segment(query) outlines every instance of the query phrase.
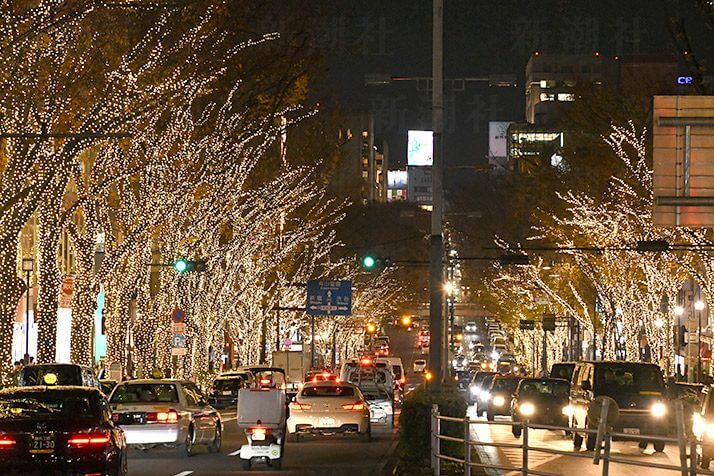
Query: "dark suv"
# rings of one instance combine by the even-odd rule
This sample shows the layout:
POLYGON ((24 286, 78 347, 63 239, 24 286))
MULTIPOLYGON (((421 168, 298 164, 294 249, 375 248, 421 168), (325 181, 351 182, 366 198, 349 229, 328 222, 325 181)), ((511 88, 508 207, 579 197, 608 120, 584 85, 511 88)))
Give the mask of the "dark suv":
POLYGON ((61 386, 75 386, 92 387, 102 390, 101 385, 92 368, 75 364, 53 363, 45 363, 41 364, 31 365, 22 368, 18 380, 18 386, 54 385, 61 386))
MULTIPOLYGON (((573 430, 575 449, 580 448, 584 438, 583 433, 578 433, 578 429, 597 429, 598 421, 590 421, 588 417, 595 412, 594 404, 596 397, 605 396, 612 398, 617 404, 619 415, 613 426, 613 432, 628 434, 634 438, 640 435, 665 436, 668 431, 668 420, 666 416, 668 409, 665 385, 660 367, 654 364, 647 363, 616 361, 592 361, 577 363, 574 371, 569 400, 572 411, 570 426, 573 430)), ((593 450, 595 446, 596 434, 587 434, 586 449, 593 450)), ((665 443, 657 441, 653 443, 656 452, 664 451, 665 443)), ((647 442, 640 442, 640 448, 647 448, 647 442)))

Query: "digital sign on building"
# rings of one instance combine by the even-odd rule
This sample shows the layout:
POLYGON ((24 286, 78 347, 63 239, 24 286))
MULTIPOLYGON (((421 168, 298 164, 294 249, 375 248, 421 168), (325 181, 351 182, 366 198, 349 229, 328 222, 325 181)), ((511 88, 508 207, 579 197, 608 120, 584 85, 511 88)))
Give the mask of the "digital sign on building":
POLYGON ((407 164, 410 166, 417 166, 421 167, 433 165, 433 131, 410 130, 408 132, 407 157, 407 164))

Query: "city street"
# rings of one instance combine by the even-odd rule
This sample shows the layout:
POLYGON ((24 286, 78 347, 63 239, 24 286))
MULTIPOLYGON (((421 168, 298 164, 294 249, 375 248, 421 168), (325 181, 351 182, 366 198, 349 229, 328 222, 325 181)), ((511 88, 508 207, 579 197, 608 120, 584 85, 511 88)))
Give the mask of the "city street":
POLYGON ((238 454, 241 446, 246 441, 242 432, 237 428, 235 411, 222 413, 225 431, 220 454, 211 454, 204 448, 199 446, 195 455, 189 458, 176 454, 176 450, 167 448, 145 451, 129 450, 129 474, 133 476, 166 476, 255 474, 260 475, 330 475, 344 474, 344 468, 350 468, 350 475, 366 476, 380 474, 388 462, 388 454, 396 442, 396 432, 386 427, 373 426, 372 441, 368 443, 360 443, 356 436, 348 436, 322 437, 302 440, 298 443, 286 443, 282 471, 272 471, 264 465, 257 465, 249 472, 242 471, 238 454))
MULTIPOLYGON (((598 476, 602 475, 602 461, 599 466, 593 465, 592 452, 585 451, 583 446, 581 453, 588 454, 590 458, 569 457, 529 451, 529 468, 565 475, 598 476)), ((663 453, 654 453, 651 445, 644 451, 639 449, 636 442, 615 441, 611 450, 612 455, 642 462, 649 462, 663 464, 679 464, 679 454, 676 447, 668 445, 663 453)), ((483 463, 508 466, 520 467, 522 459, 522 450, 514 448, 477 447, 476 450, 479 458, 483 463)), ((480 441, 519 444, 522 440, 513 437, 510 426, 502 425, 475 425, 471 430, 472 439, 480 441)), ((561 433, 542 430, 529 432, 529 445, 564 451, 573 451, 572 437, 565 438, 561 433)), ((653 476, 663 474, 663 470, 657 469, 611 463, 610 474, 622 475, 653 476)), ((487 470, 488 475, 514 475, 520 473, 497 470, 487 470)), ((477 417, 473 404, 468 410, 470 418, 485 421, 485 417, 477 417)))

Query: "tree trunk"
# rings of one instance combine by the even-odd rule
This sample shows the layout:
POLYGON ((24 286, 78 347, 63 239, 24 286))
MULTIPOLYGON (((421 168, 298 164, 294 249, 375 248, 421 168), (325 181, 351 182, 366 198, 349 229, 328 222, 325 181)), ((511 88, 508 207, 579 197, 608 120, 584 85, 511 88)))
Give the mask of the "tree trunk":
POLYGON ((97 295, 98 291, 94 284, 93 272, 94 260, 94 248, 90 246, 79 246, 75 243, 77 272, 75 283, 74 301, 72 314, 71 349, 71 356, 72 362, 85 365, 92 365, 94 353, 92 347, 94 328, 94 315, 97 305, 97 295))
POLYGON ((60 233, 57 222, 59 213, 57 199, 50 199, 39 207, 38 213, 39 231, 38 254, 39 258, 38 267, 39 278, 38 291, 37 328, 38 326, 37 362, 55 362, 56 350, 56 337, 58 306, 58 302, 61 286, 61 277, 57 262, 60 233))
POLYGON ((17 307, 25 288, 23 281, 18 275, 17 254, 19 232, 0 241, 0 297, 0 382, 4 385, 10 384, 9 377, 12 361, 12 343, 17 307))

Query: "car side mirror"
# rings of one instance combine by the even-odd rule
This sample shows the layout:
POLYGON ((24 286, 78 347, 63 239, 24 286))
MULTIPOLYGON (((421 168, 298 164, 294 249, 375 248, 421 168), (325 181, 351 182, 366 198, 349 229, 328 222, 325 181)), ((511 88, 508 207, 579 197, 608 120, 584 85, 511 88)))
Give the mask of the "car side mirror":
POLYGON ((582 390, 586 391, 590 391, 592 390, 592 386, 590 381, 588 380, 584 380, 581 385, 582 390))

